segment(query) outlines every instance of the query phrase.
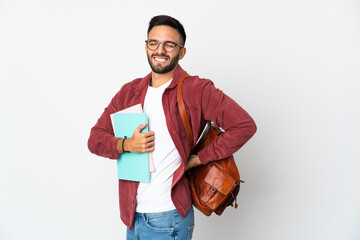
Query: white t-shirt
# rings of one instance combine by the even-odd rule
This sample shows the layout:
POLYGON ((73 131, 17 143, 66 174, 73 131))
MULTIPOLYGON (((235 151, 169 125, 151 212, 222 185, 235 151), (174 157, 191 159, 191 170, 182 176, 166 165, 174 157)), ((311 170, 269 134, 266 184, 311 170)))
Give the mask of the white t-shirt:
POLYGON ((149 86, 145 97, 144 106, 144 112, 148 114, 149 126, 149 130, 154 131, 155 141, 155 147, 153 152, 153 156, 155 171, 151 173, 151 183, 140 183, 139 186, 137 196, 137 202, 136 211, 142 213, 150 213, 167 211, 175 209, 175 207, 171 199, 171 187, 174 173, 181 163, 181 158, 173 142, 168 130, 162 103, 162 98, 164 90, 168 87, 171 82, 171 80, 157 88, 149 86))

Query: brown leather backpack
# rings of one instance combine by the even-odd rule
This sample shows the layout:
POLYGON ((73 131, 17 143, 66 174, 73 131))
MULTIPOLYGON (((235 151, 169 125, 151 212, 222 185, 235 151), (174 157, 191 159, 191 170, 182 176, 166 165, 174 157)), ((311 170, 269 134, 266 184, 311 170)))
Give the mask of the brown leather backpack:
MULTIPOLYGON (((217 215, 221 215, 226 207, 230 205, 233 206, 235 200, 235 208, 237 208, 237 203, 236 198, 240 189, 240 183, 245 181, 240 180, 239 172, 233 157, 232 155, 224 159, 210 162, 207 164, 196 167, 191 169, 186 173, 189 180, 193 203, 195 207, 209 217, 214 211, 217 215)), ((193 135, 186 111, 182 94, 182 87, 183 81, 189 76, 184 76, 179 83, 177 95, 180 114, 190 142, 191 149, 193 149, 192 154, 196 154, 211 143, 217 137, 222 134, 223 131, 218 127, 211 125, 202 135, 202 137, 194 149, 193 135)))

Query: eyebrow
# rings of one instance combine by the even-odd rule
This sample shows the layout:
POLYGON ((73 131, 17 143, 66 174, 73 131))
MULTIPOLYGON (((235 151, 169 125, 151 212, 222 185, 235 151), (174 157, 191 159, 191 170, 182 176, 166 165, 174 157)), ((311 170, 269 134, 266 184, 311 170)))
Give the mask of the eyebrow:
POLYGON ((148 39, 148 41, 152 41, 165 42, 169 42, 177 44, 176 42, 169 40, 162 41, 155 39, 148 39))

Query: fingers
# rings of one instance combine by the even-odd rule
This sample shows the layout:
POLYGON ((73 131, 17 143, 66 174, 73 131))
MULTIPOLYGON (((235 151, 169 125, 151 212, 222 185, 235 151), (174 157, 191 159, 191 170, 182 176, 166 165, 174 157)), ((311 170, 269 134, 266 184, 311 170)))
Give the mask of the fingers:
POLYGON ((153 141, 151 142, 150 142, 146 145, 145 152, 150 152, 154 151, 154 147, 155 147, 154 141, 153 141))
POLYGON ((154 132, 150 131, 150 132, 143 133, 139 133, 136 137, 137 138, 137 142, 141 144, 146 144, 152 142, 154 142, 155 139, 154 132))
POLYGON ((141 133, 142 129, 144 129, 147 125, 146 123, 138 126, 138 127, 134 132, 133 136, 129 139, 128 145, 131 152, 140 153, 146 152, 150 152, 154 151, 154 147, 155 143, 154 142, 155 138, 154 133, 153 131, 149 131, 144 133, 141 133))
POLYGON ((143 148, 144 152, 149 152, 154 151, 155 141, 154 142, 155 138, 153 134, 152 135, 148 135, 148 137, 144 138, 144 143, 143 148))
POLYGON ((150 142, 155 140, 155 136, 153 135, 145 135, 144 133, 143 138, 144 136, 144 141, 146 142, 150 142))
POLYGON ((150 131, 143 133, 140 132, 147 126, 147 123, 145 123, 140 125, 135 129, 134 133, 137 134, 143 134, 144 137, 149 137, 154 135, 154 132, 152 131, 150 131))
POLYGON ((146 152, 150 152, 154 151, 154 145, 155 147, 154 141, 145 141, 147 142, 142 142, 137 145, 136 150, 135 152, 140 153, 146 152))

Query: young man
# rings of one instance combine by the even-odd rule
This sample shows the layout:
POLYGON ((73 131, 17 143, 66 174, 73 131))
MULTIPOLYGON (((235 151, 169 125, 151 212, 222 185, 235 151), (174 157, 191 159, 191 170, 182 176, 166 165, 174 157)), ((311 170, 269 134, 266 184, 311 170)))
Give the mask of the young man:
POLYGON ((89 150, 95 154, 112 159, 118 159, 119 155, 126 151, 138 153, 147 152, 152 152, 155 166, 155 171, 151 173, 151 182, 147 183, 119 180, 119 198, 121 219, 128 228, 127 233, 127 239, 191 239, 194 226, 194 214, 188 180, 184 175, 185 171, 193 167, 230 156, 248 141, 256 131, 256 125, 250 116, 239 105, 217 88, 210 80, 192 76, 185 80, 182 87, 183 95, 188 115, 194 135, 195 142, 208 119, 226 131, 210 145, 195 155, 190 155, 190 144, 178 110, 177 97, 177 87, 180 80, 187 73, 177 64, 186 54, 185 42, 186 35, 183 27, 179 21, 169 16, 161 15, 152 18, 149 24, 148 35, 145 46, 147 56, 152 72, 143 78, 139 78, 125 84, 112 100, 91 131, 88 143, 89 150), (143 105, 143 110, 148 114, 150 131, 144 133, 140 131, 147 125, 140 125, 130 139, 115 138, 109 115, 139 103, 143 105))

